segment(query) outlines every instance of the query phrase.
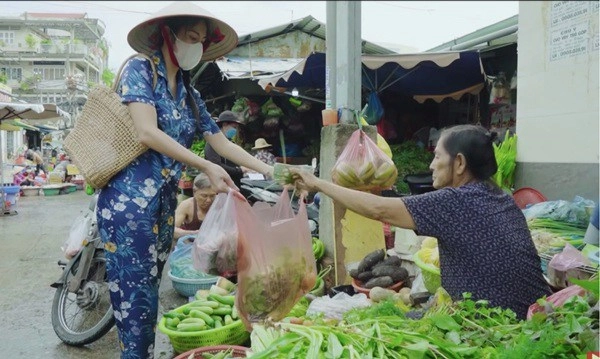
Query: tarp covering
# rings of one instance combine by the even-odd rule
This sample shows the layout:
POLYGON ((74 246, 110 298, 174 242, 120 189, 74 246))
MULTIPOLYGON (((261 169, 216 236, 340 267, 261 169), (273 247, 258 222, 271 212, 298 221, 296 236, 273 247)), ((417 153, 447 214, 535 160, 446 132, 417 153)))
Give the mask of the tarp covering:
MULTIPOLYGON (((388 90, 408 95, 420 102, 430 99, 439 102, 446 98, 458 99, 466 93, 477 94, 483 89, 485 76, 479 53, 475 51, 426 53, 395 55, 362 55, 362 86, 369 90, 379 92, 388 90)), ((259 79, 258 84, 264 88, 270 85, 281 87, 302 87, 325 88, 325 53, 313 53, 283 74, 259 79)))

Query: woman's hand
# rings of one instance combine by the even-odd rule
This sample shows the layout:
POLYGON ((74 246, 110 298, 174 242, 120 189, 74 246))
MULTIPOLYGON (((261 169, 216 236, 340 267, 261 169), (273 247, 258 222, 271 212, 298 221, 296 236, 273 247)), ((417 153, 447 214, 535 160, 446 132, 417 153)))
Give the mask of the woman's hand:
POLYGON ((200 170, 203 170, 209 178, 213 189, 218 193, 227 193, 231 187, 232 188, 239 191, 239 188, 235 184, 229 175, 221 166, 211 163, 209 166, 200 170))
POLYGON ((315 192, 319 191, 319 187, 318 189, 320 179, 310 172, 304 170, 300 170, 296 168, 290 168, 290 172, 294 180, 294 183, 297 188, 302 191, 315 192))

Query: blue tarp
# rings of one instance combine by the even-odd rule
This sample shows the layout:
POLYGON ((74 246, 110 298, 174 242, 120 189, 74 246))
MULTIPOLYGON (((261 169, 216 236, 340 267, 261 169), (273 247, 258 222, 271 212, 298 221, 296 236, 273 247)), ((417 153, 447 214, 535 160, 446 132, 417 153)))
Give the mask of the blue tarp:
MULTIPOLYGON (((465 51, 463 52, 426 53, 399 55, 362 56, 362 86, 368 90, 380 93, 385 90, 393 91, 412 97, 421 102, 429 98, 439 102, 447 97, 457 99, 466 93, 479 93, 483 87, 485 76, 478 51, 465 51)), ((317 88, 325 88, 325 72, 326 58, 325 53, 313 53, 306 58, 304 62, 282 75, 258 81, 264 87, 268 83, 278 87, 317 88)))

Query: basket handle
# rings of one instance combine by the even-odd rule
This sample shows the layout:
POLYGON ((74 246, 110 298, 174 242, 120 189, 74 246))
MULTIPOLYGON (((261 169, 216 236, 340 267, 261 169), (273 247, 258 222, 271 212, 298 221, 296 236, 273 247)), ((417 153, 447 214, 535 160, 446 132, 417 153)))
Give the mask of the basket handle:
POLYGON ((155 90, 157 81, 157 74, 155 65, 153 60, 147 55, 143 53, 137 53, 130 56, 124 60, 119 69, 112 87, 112 90, 116 92, 118 85, 120 82, 122 71, 127 62, 131 59, 139 56, 149 60, 153 73, 153 90, 155 90))

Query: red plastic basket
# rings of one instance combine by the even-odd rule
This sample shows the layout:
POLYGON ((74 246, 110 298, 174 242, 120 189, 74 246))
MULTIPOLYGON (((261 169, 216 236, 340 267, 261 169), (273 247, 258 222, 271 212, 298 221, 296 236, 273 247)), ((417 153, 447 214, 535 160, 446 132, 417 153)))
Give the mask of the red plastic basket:
POLYGON ((524 187, 517 190, 513 193, 513 197, 515 201, 519 208, 524 209, 527 205, 539 203, 547 201, 547 198, 540 192, 533 188, 528 187, 524 187))
POLYGON ((173 359, 204 359, 203 354, 215 354, 221 352, 221 351, 232 350, 232 357, 236 357, 245 358, 248 348, 240 346, 226 345, 216 346, 204 347, 191 350, 183 353, 173 359))

